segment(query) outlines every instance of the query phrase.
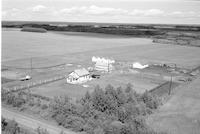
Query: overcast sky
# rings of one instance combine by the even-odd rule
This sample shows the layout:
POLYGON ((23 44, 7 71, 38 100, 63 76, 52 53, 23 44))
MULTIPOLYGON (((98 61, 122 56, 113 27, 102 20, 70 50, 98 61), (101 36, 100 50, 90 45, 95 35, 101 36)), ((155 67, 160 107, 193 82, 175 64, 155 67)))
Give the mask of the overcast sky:
POLYGON ((122 23, 162 23, 169 24, 167 23, 184 24, 200 24, 200 0, 2 0, 2 20, 10 20, 33 21, 55 21, 78 22, 99 22, 122 23))

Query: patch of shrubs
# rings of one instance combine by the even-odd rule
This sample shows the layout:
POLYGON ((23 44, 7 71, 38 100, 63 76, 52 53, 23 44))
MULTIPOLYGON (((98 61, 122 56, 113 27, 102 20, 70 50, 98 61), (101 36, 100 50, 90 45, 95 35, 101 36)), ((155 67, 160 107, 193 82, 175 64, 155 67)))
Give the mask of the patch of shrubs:
POLYGON ((34 134, 32 133, 27 130, 20 127, 19 127, 18 123, 14 120, 6 120, 6 119, 2 117, 1 122, 1 126, 2 132, 1 130, 2 134, 34 134))
POLYGON ((49 133, 46 129, 39 127, 36 129, 37 134, 49 134, 49 133))
POLYGON ((25 97, 24 99, 23 96, 19 94, 10 93, 8 94, 4 95, 6 94, 2 95, 2 102, 3 100, 6 104, 11 105, 14 107, 20 107, 24 104, 26 103, 25 97))
POLYGON ((49 134, 49 132, 45 129, 38 127, 35 131, 35 132, 29 130, 21 127, 19 125, 15 120, 7 120, 3 117, 2 116, 1 122, 1 126, 2 132, 1 130, 2 134, 49 134))
POLYGON ((27 104, 32 107, 32 106, 36 106, 41 107, 42 110, 44 110, 48 108, 48 105, 46 104, 42 104, 42 100, 41 102, 42 99, 39 97, 32 96, 31 94, 24 91, 14 92, 12 92, 8 93, 3 90, 2 91, 2 102, 4 102, 6 104, 14 106, 12 107, 23 108, 24 105, 27 104))
POLYGON ((44 104, 40 107, 43 109, 43 110, 48 108, 48 105, 44 104))
POLYGON ((40 98, 35 99, 31 94, 22 92, 15 93, 11 93, 7 94, 2 89, 2 101, 7 104, 17 107, 22 108, 26 103, 30 106, 38 106, 43 110, 47 111, 52 118, 56 120, 58 124, 66 128, 69 128, 75 131, 81 132, 85 132, 89 134, 155 134, 157 133, 149 129, 145 122, 145 116, 151 114, 160 104, 158 98, 147 91, 143 94, 139 94, 135 92, 132 85, 128 84, 125 89, 121 87, 115 88, 111 85, 107 85, 105 89, 97 86, 92 93, 87 92, 81 99, 74 102, 69 97, 65 96, 56 97, 50 101, 49 105, 45 104, 42 104, 40 98))
POLYGON ((84 131, 90 134, 157 134, 148 128, 144 120, 145 116, 152 113, 154 109, 157 109, 159 105, 159 101, 157 97, 153 96, 152 94, 147 91, 143 94, 139 94, 134 91, 132 85, 128 84, 124 90, 120 87, 116 89, 112 86, 108 85, 104 90, 98 86, 95 89, 92 93, 87 92, 83 98, 75 102, 71 101, 69 97, 63 96, 54 98, 49 105, 51 114, 54 119, 58 122, 58 124, 63 126, 66 128, 71 128, 75 131, 81 132, 84 131))

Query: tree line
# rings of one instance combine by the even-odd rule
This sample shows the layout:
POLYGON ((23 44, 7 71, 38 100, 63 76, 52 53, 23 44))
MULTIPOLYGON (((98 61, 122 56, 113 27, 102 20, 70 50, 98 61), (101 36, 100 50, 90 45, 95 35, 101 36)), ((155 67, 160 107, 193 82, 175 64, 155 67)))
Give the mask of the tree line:
POLYGON ((71 128, 75 131, 82 132, 86 132, 89 134, 158 134, 150 129, 145 122, 145 116, 151 114, 154 110, 158 108, 159 104, 159 99, 151 94, 147 90, 144 94, 139 94, 134 91, 132 85, 129 83, 125 89, 119 87, 115 89, 113 86, 109 85, 104 89, 98 86, 95 89, 92 93, 87 92, 83 98, 78 101, 74 102, 70 101, 70 99, 66 96, 57 97, 52 100, 49 106, 52 118, 54 118, 58 123, 66 128, 71 128))
POLYGON ((154 110, 158 108, 160 104, 159 98, 147 91, 142 94, 138 94, 130 83, 125 88, 119 87, 115 88, 111 85, 107 85, 104 90, 100 86, 96 86, 93 92, 87 92, 80 100, 73 101, 67 96, 62 96, 56 97, 44 105, 39 98, 35 98, 28 93, 24 93, 24 91, 20 91, 19 93, 11 93, 7 94, 2 91, 2 101, 7 104, 20 108, 24 106, 24 105, 32 107, 33 106, 38 106, 42 110, 48 112, 49 117, 54 119, 58 124, 66 128, 69 128, 75 131, 80 132, 85 132, 89 134, 158 134, 150 129, 145 122, 145 117, 154 112, 154 110))

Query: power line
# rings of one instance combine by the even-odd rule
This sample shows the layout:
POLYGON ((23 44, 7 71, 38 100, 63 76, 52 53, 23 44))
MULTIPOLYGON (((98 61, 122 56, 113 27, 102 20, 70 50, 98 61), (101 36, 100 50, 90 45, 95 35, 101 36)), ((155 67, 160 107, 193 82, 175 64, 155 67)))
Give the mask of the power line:
MULTIPOLYGON (((61 64, 56 65, 52 66, 40 67, 35 67, 33 68, 32 66, 32 69, 46 69, 54 67, 61 66, 65 65, 67 63, 63 63, 61 64)), ((30 67, 26 68, 25 67, 23 68, 24 67, 11 66, 1 65, 8 68, 22 69, 30 69, 30 67)))

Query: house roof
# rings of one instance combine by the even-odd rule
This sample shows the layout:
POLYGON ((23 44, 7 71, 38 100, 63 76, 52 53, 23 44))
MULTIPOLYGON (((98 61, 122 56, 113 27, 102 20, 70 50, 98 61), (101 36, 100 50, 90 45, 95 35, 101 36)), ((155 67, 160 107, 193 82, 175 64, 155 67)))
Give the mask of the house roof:
POLYGON ((79 76, 89 75, 90 73, 84 68, 80 69, 77 69, 73 71, 79 76))

